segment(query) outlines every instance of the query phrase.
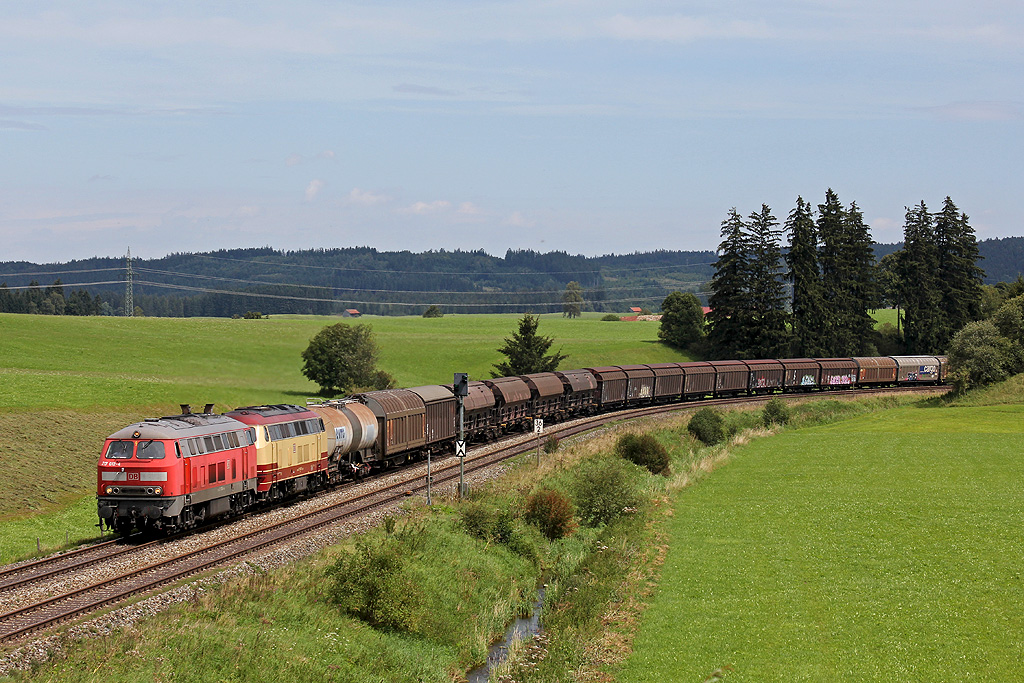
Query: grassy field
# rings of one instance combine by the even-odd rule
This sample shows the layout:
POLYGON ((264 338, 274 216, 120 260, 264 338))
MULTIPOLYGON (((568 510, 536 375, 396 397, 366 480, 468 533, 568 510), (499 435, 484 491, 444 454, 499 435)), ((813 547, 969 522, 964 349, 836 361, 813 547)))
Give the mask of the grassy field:
POLYGON ((678 494, 668 528, 670 547, 656 597, 645 615, 635 643, 635 652, 617 678, 621 681, 700 681, 722 666, 730 681, 1001 680, 1014 677, 1024 653, 1019 635, 1024 627, 1024 549, 1020 537, 1024 466, 1024 405, 948 407, 932 402, 930 406, 904 407, 823 426, 789 431, 736 449, 733 460, 699 485, 678 494))
MULTIPOLYGON (((35 551, 37 539, 45 551, 94 532, 95 519, 79 502, 93 496, 96 457, 104 437, 124 425, 146 417, 177 412, 177 403, 216 403, 218 411, 256 403, 303 402, 319 389, 301 375, 301 353, 314 333, 341 319, 316 317, 274 317, 264 320, 133 318, 0 315, 0 563, 35 551)), ((454 371, 468 371, 473 378, 489 378, 491 365, 502 358, 496 350, 517 325, 518 315, 448 316, 438 319, 415 317, 365 317, 356 321, 372 326, 381 350, 381 366, 393 374, 401 387, 450 382, 454 371)), ((602 322, 597 314, 570 321, 558 315, 543 315, 539 332, 555 338, 554 347, 569 355, 561 367, 686 360, 684 356, 657 342, 657 323, 602 322)))
MULTIPOLYGON (((318 387, 301 376, 301 353, 315 333, 340 319, 316 317, 275 317, 266 320, 70 317, 0 314, 0 410, 42 407, 86 409, 127 406, 175 406, 178 402, 217 403, 220 407, 255 403, 296 402, 315 394, 318 387)), ((356 321, 372 326, 381 350, 381 368, 393 374, 401 387, 450 382, 454 372, 469 371, 471 378, 489 378, 492 364, 504 358, 495 351, 516 326, 517 315, 448 316, 436 320, 417 317, 365 317, 356 321)), ((556 315, 543 315, 539 332, 555 339, 553 347, 568 355, 561 367, 682 360, 687 358, 657 342, 657 323, 605 323, 592 314, 572 321, 556 315)))

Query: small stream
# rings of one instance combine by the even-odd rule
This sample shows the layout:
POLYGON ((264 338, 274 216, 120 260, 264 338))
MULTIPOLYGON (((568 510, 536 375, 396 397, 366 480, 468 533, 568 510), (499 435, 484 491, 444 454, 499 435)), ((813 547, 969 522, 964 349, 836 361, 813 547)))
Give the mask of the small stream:
POLYGON ((538 590, 538 595, 531 614, 527 617, 518 618, 510 625, 502 639, 489 647, 487 661, 480 666, 470 671, 467 675, 468 683, 487 683, 491 670, 502 663, 507 659, 510 644, 516 641, 530 639, 541 630, 540 619, 545 591, 543 587, 538 590))

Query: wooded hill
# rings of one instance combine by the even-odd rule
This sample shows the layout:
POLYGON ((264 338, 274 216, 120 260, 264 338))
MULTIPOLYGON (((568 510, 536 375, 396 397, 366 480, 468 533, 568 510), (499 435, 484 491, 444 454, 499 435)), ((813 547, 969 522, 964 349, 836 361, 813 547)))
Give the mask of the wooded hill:
MULTIPOLYGON (((363 247, 355 248, 288 251, 260 248, 174 254, 158 259, 133 259, 134 302, 145 315, 229 317, 251 311, 266 313, 336 314, 353 307, 363 313, 395 315, 419 314, 433 303, 447 313, 485 313, 560 312, 566 283, 574 280, 582 286, 587 310, 622 312, 634 306, 656 309, 667 294, 674 290, 694 292, 706 302, 705 283, 711 278, 717 256, 713 251, 659 251, 589 257, 558 252, 540 253, 529 250, 510 250, 501 258, 479 251, 386 252, 363 247)), ((85 314, 120 313, 124 306, 126 269, 125 258, 94 258, 55 264, 0 262, 0 310, 4 312, 85 314)), ((1024 272, 1024 236, 979 241, 986 284, 1013 280, 1024 272)), ((876 244, 874 251, 877 260, 903 245, 876 244)))

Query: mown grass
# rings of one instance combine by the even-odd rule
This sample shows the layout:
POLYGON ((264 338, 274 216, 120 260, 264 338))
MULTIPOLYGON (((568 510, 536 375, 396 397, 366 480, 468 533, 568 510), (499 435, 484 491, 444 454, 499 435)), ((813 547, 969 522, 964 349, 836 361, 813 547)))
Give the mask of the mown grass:
POLYGON ((792 430, 733 449, 730 465, 674 497, 674 514, 667 523, 670 546, 657 592, 637 634, 634 653, 616 678, 622 681, 703 680, 717 670, 728 674, 729 681, 854 680, 1000 680, 1018 667, 1022 652, 1017 634, 1024 625, 1024 589, 1019 568, 1024 560, 1019 534, 1024 460, 1016 456, 1024 446, 1024 405, 984 407, 902 407, 821 426, 792 430))
MULTIPOLYGON (((319 389, 301 375, 301 353, 315 332, 342 319, 306 316, 279 317, 263 320, 73 317, 0 314, 0 522, 46 514, 75 504, 93 491, 96 459, 104 437, 124 425, 146 417, 177 413, 178 403, 215 404, 220 411, 243 405, 286 402, 301 403, 319 389)), ((419 317, 367 317, 343 322, 370 324, 381 348, 381 364, 403 386, 450 382, 454 371, 469 371, 473 378, 489 377, 490 366, 501 358, 496 350, 516 326, 516 315, 473 315, 426 319, 419 317)), ((569 355, 561 367, 608 364, 614 362, 658 362, 686 358, 657 342, 657 323, 607 323, 588 313, 582 319, 570 320, 557 315, 542 315, 541 333, 555 337, 555 348, 569 355)), ((62 527, 37 530, 49 548, 69 530, 62 527)), ((0 540, 0 562, 9 559, 4 542, 0 540)), ((71 536, 89 534, 89 528, 71 528, 71 536)))
MULTIPOLYGON (((222 407, 256 403, 295 402, 316 394, 318 387, 301 376, 301 355, 314 333, 342 319, 319 317, 275 317, 265 320, 70 317, 0 314, 0 410, 48 407, 86 409, 97 407, 167 405, 214 402, 222 407)), ((420 317, 367 317, 343 322, 371 325, 381 350, 380 367, 394 375, 400 387, 450 382, 453 372, 468 371, 472 378, 489 378, 491 366, 503 358, 496 350, 516 326, 517 315, 477 315, 424 319, 420 317)), ((657 323, 605 323, 592 316, 573 320, 545 314, 539 331, 554 338, 554 348, 568 355, 561 367, 683 360, 687 357, 657 342, 657 323)))

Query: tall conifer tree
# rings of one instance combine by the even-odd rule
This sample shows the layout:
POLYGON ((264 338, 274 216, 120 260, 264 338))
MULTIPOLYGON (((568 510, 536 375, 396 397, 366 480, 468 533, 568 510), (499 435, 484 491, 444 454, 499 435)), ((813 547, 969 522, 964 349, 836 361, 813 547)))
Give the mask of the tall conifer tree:
POLYGON ((939 307, 940 296, 937 279, 938 257, 935 241, 935 229, 931 215, 923 201, 919 205, 907 209, 904 230, 904 253, 900 261, 903 268, 902 280, 906 285, 904 293, 904 337, 907 354, 923 354, 934 353, 939 350, 938 322, 942 312, 939 307))
POLYGON ((709 353, 716 358, 740 359, 749 357, 751 315, 750 290, 751 266, 750 260, 751 246, 746 224, 734 207, 722 223, 721 232, 723 239, 718 248, 719 257, 715 264, 716 271, 710 282, 711 294, 708 301, 711 310, 707 316, 709 353))
POLYGON ((793 286, 791 313, 793 343, 792 352, 794 356, 822 357, 828 354, 823 342, 824 316, 821 276, 818 263, 818 237, 811 206, 798 196, 796 206, 790 213, 785 226, 789 236, 789 248, 786 257, 788 268, 788 278, 793 286))
POLYGON ((878 306, 878 293, 875 275, 873 243, 869 229, 857 204, 853 202, 846 211, 844 217, 844 238, 842 264, 845 272, 842 283, 845 291, 846 306, 839 314, 841 324, 848 332, 849 344, 843 348, 836 349, 837 355, 877 355, 877 349, 870 344, 875 322, 868 311, 878 306))
POLYGON ((937 254, 937 284, 941 314, 938 332, 938 349, 944 349, 955 333, 968 323, 981 318, 982 280, 985 272, 976 264, 980 257, 976 237, 966 214, 961 212, 947 195, 941 211, 935 214, 935 242, 937 254))
POLYGON ((751 357, 776 357, 786 355, 789 343, 786 325, 787 319, 785 289, 781 277, 781 252, 780 241, 782 232, 776 219, 767 205, 762 204, 761 211, 750 214, 748 223, 752 250, 750 292, 749 297, 751 306, 750 344, 747 350, 751 357))
POLYGON ((845 236, 845 212, 835 192, 830 188, 826 191, 825 202, 818 206, 817 228, 820 245, 818 257, 822 280, 822 298, 825 303, 822 319, 825 352, 830 356, 846 355, 840 351, 850 346, 850 334, 844 327, 841 315, 848 305, 846 298, 847 293, 844 280, 847 274, 843 264, 845 236))

